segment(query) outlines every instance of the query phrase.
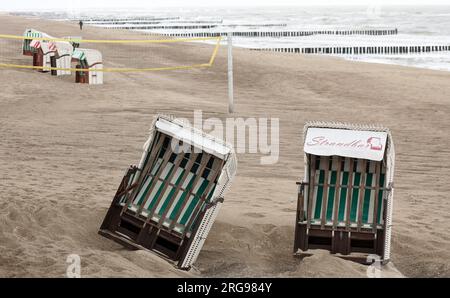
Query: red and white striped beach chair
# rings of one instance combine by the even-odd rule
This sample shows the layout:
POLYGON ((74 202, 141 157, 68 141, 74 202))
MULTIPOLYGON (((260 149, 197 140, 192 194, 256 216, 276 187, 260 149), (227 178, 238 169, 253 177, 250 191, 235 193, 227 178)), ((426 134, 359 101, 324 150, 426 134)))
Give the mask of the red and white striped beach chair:
MULTIPOLYGON (((33 66, 42 67, 42 69, 37 69, 41 72, 48 72, 51 65, 51 57, 55 55, 57 48, 55 42, 37 39, 30 42, 30 48, 32 49, 33 57, 33 66)), ((50 39, 54 39, 54 38, 42 32, 42 38, 47 37, 50 39)))

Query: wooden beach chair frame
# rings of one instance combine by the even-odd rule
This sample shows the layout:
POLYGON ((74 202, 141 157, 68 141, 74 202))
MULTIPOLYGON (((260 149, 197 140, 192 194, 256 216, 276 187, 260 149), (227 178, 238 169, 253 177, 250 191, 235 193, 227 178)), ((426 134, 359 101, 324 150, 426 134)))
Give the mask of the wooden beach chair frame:
POLYGON ((155 252, 181 269, 188 270, 196 260, 224 200, 224 196, 236 172, 237 161, 232 147, 220 140, 191 127, 183 122, 160 114, 154 120, 149 138, 144 147, 144 152, 138 166, 132 166, 127 170, 99 231, 100 234, 132 249, 143 249, 155 252), (192 149, 190 153, 175 153, 172 149, 172 140, 192 149))
POLYGON ((326 249, 343 258, 350 259, 365 264, 369 264, 375 260, 368 255, 377 255, 383 264, 389 262, 390 256, 393 198, 393 181, 395 154, 391 133, 387 128, 375 126, 357 125, 338 123, 312 122, 306 124, 304 128, 305 164, 305 177, 303 181, 298 183, 298 195, 294 247, 294 254, 308 254, 308 249, 326 249), (346 143, 342 140, 352 134, 361 140, 356 143, 346 143), (327 134, 332 136, 333 140, 320 143, 323 138, 318 134, 327 134), (353 150, 349 146, 365 149, 353 150), (318 138, 311 141, 316 133, 318 138), (378 137, 370 138, 371 134, 378 137), (385 143, 379 141, 385 139, 385 143))

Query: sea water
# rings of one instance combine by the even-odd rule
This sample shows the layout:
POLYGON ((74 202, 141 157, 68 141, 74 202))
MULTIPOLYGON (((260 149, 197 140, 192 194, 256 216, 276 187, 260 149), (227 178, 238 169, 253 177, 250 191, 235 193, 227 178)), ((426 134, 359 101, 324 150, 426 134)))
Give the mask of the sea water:
MULTIPOLYGON (((380 46, 399 45, 450 45, 450 6, 342 6, 338 7, 322 6, 316 7, 296 7, 196 8, 173 8, 114 10, 107 11, 103 10, 79 11, 67 13, 45 13, 46 17, 72 18, 171 18, 171 20, 163 21, 153 26, 196 25, 211 25, 215 27, 206 29, 156 29, 137 30, 152 33, 161 33, 166 34, 196 32, 271 31, 296 31, 318 29, 335 29, 368 27, 379 28, 398 28, 398 35, 369 36, 365 35, 352 35, 348 36, 330 35, 318 35, 298 37, 233 37, 233 46, 255 49, 270 48, 285 48, 331 46, 365 46, 376 45, 380 46)), ((450 52, 435 52, 431 53, 386 55, 347 55, 339 57, 357 61, 392 64, 450 71, 450 52)), ((114 25, 94 21, 93 25, 107 28, 114 25)), ((125 23, 118 26, 136 26, 136 24, 129 24, 125 23)))

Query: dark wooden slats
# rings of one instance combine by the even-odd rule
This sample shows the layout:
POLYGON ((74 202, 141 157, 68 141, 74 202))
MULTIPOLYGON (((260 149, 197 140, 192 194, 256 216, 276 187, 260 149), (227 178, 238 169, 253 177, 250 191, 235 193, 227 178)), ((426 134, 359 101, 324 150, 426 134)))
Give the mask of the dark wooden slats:
MULTIPOLYGON (((171 147, 169 143, 168 145, 162 159, 162 162, 158 170, 155 174, 156 177, 159 177, 169 162, 170 158, 173 153, 173 152, 171 147)), ((144 199, 136 212, 136 216, 139 216, 144 208, 146 204, 149 199, 153 199, 150 197, 153 190, 157 183, 153 182, 150 186, 150 187, 144 199)))
POLYGON ((334 207, 333 223, 333 227, 336 228, 338 224, 338 216, 339 206, 341 187, 341 173, 343 169, 342 164, 342 159, 339 155, 337 158, 337 165, 338 163, 337 172, 336 183, 334 197, 334 207))
MULTIPOLYGON (((194 211, 192 213, 191 217, 185 227, 184 235, 185 234, 186 234, 188 230, 197 216, 199 211, 203 204, 203 201, 200 197, 200 199, 196 206, 194 211)), ((208 200, 208 195, 215 183, 219 176, 220 172, 218 171, 217 171, 209 182, 209 183, 207 187, 204 192, 204 200, 208 200)), ((224 161, 220 159, 219 169, 223 168, 224 161)), ((216 161, 218 159, 215 159, 215 163, 216 161)))
POLYGON ((131 203, 134 199, 138 193, 140 189, 139 185, 140 186, 144 180, 146 176, 148 171, 153 167, 156 162, 156 158, 155 158, 161 149, 163 145, 165 137, 161 134, 159 133, 154 136, 159 138, 158 139, 158 140, 154 146, 151 150, 149 158, 143 169, 137 182, 138 187, 136 187, 126 201, 126 202, 122 209, 121 214, 126 211, 131 203))
POLYGON ((377 220, 378 216, 378 212, 380 212, 378 209, 378 200, 379 192, 381 187, 379 183, 380 183, 381 166, 381 162, 377 162, 375 170, 375 189, 374 200, 373 205, 374 203, 373 214, 373 224, 372 222, 373 227, 373 231, 376 232, 378 223, 377 220))
POLYGON ((367 176, 367 161, 365 160, 358 160, 361 164, 362 171, 361 172, 361 177, 359 193, 358 198, 358 206, 357 219, 357 223, 358 231, 360 231, 362 225, 363 207, 364 195, 365 191, 365 187, 367 176))
POLYGON ((323 192, 322 204, 321 217, 321 228, 324 229, 324 227, 325 229, 328 200, 329 183, 330 165, 330 157, 326 156, 323 161, 326 166, 325 170, 323 192))
MULTIPOLYGON (((152 218, 160 202, 164 197, 164 195, 168 187, 170 182, 173 178, 177 170, 183 159, 185 154, 183 153, 179 153, 176 158, 174 162, 174 165, 170 174, 162 183, 163 184, 163 188, 160 193, 160 194, 152 208, 149 212, 148 214, 148 218, 152 218)), ((155 180, 154 185, 156 185, 157 184, 155 180)), ((143 207, 143 205, 140 206, 143 207)))
MULTIPOLYGON (((183 174, 179 184, 177 185, 171 201, 169 205, 166 209, 167 211, 170 209, 170 205, 173 204, 173 200, 175 200, 180 190, 185 191, 187 190, 182 189, 182 186, 187 178, 194 165, 198 155, 197 153, 191 153, 190 158, 185 168, 185 172, 183 174)), ((151 219, 150 215, 147 219, 148 223, 151 219)), ((167 214, 165 214, 163 217, 167 216, 167 214)))
MULTIPOLYGON (((312 215, 312 211, 314 191, 314 187, 310 186, 309 189, 308 197, 307 202, 308 200, 307 213, 307 227, 310 228, 311 224, 312 215)), ((315 184, 316 166, 316 156, 310 154, 309 159, 310 163, 309 164, 309 180, 311 186, 315 184)))
POLYGON ((350 225, 351 207, 352 196, 353 182, 354 170, 353 172, 354 166, 354 159, 352 158, 350 158, 349 163, 349 178, 347 188, 346 209, 346 225, 347 229, 350 225))
POLYGON ((202 157, 200 164, 200 168, 198 169, 196 177, 195 177, 193 182, 191 188, 186 196, 184 201, 181 206, 178 210, 174 218, 169 227, 169 230, 173 230, 174 227, 187 203, 189 200, 190 196, 193 192, 204 170, 207 165, 207 161, 211 156, 210 154, 204 153, 203 152, 202 157))

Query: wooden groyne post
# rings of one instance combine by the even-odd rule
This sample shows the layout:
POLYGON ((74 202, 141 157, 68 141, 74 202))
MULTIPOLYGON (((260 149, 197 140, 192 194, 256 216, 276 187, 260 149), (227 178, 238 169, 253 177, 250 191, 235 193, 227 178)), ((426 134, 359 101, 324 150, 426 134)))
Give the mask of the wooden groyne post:
POLYGON ((271 48, 253 49, 251 50, 267 51, 271 51, 287 53, 312 54, 327 55, 365 55, 369 54, 371 55, 400 54, 410 54, 440 52, 445 52, 450 51, 450 46, 446 45, 388 45, 390 46, 382 45, 377 45, 375 46, 343 46, 313 47, 291 48, 271 48))

